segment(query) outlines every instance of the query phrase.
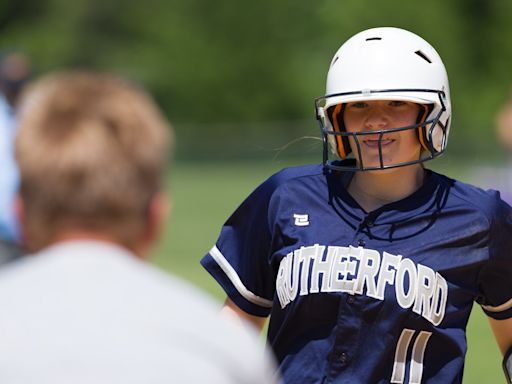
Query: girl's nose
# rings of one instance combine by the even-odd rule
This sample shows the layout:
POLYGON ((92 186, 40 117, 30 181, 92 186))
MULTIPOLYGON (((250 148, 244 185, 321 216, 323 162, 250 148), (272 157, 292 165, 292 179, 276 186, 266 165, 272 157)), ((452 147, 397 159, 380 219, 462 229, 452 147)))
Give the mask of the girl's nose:
POLYGON ((372 130, 377 130, 385 128, 388 124, 388 119, 387 115, 383 109, 379 107, 374 107, 369 110, 367 117, 365 121, 365 128, 372 130))

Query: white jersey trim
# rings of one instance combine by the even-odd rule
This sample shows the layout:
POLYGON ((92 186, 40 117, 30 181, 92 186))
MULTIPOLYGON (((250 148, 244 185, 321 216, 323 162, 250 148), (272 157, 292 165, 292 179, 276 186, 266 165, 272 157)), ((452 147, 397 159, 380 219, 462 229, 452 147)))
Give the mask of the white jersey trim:
POLYGON ((501 312, 509 309, 512 308, 512 297, 511 299, 504 303, 498 306, 490 306, 482 305, 482 308, 490 312, 501 312))
POLYGON ((239 293, 247 300, 262 307, 271 308, 273 304, 272 301, 266 299, 258 296, 253 293, 246 288, 240 279, 238 275, 234 269, 229 263, 220 251, 215 245, 209 252, 212 257, 217 263, 230 280, 239 293))

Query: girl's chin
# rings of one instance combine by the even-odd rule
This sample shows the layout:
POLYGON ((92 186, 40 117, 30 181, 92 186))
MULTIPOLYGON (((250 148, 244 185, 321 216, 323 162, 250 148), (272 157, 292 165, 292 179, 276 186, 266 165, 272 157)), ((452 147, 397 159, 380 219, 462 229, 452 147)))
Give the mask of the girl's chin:
MULTIPOLYGON (((383 167, 388 167, 409 162, 415 160, 413 159, 402 160, 387 158, 383 158, 383 162, 382 163, 383 167)), ((369 160, 365 160, 363 157, 363 164, 365 168, 381 168, 381 163, 379 158, 377 157, 378 158, 373 158, 369 160)))

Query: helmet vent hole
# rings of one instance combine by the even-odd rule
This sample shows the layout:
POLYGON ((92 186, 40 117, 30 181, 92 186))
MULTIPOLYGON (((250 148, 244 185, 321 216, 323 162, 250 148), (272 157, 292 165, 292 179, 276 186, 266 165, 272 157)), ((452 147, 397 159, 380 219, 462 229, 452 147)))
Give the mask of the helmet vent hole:
POLYGON ((432 62, 421 50, 419 50, 415 52, 416 54, 429 63, 433 63, 432 62))
POLYGON ((366 41, 382 40, 382 38, 380 37, 374 37, 370 38, 367 38, 366 41))

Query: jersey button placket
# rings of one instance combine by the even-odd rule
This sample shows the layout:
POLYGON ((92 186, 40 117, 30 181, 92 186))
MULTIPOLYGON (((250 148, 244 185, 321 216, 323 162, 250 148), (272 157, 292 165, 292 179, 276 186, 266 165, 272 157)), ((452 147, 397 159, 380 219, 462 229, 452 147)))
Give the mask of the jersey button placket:
POLYGON ((329 366, 328 375, 326 383, 335 383, 339 381, 343 374, 350 364, 352 351, 357 348, 361 326, 360 309, 354 296, 343 292, 339 305, 337 320, 336 334, 329 366))
POLYGON ((356 246, 364 247, 366 244, 365 238, 369 237, 369 231, 375 224, 375 220, 376 218, 374 214, 369 214, 362 219, 359 225, 354 233, 353 241, 358 245, 356 246))

